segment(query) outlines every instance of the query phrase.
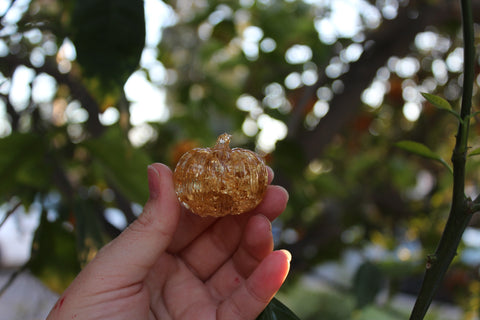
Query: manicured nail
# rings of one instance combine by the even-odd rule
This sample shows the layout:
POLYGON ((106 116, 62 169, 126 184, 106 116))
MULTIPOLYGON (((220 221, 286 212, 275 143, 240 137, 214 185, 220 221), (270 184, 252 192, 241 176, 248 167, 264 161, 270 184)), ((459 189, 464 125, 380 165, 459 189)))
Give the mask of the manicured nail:
POLYGON ((149 189, 150 195, 150 199, 157 199, 160 191, 160 187, 159 180, 160 176, 157 170, 151 165, 149 165, 147 169, 148 179, 149 189))

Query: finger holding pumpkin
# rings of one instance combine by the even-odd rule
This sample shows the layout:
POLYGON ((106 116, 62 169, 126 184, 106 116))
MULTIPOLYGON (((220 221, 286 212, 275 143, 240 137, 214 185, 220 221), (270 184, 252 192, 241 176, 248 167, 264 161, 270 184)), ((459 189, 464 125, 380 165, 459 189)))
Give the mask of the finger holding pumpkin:
POLYGON ((233 220, 243 229, 250 217, 260 214, 266 217, 270 221, 275 220, 285 209, 289 197, 288 193, 283 187, 276 185, 268 185, 262 202, 254 209, 247 213, 239 215, 229 215, 221 218, 209 217, 202 217, 192 213, 186 209, 182 210, 183 212, 180 216, 179 224, 168 250, 170 253, 177 253, 182 250, 198 237, 202 233, 216 224, 220 224, 222 229, 229 230, 228 224, 233 220))

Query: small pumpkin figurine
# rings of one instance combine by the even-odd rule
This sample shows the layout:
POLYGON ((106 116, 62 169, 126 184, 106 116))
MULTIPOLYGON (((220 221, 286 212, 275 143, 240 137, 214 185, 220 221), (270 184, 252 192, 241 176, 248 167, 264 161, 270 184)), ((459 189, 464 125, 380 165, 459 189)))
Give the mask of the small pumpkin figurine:
POLYGON ((254 209, 262 200, 268 184, 268 173, 267 168, 260 156, 249 150, 238 148, 230 149, 229 145, 231 138, 230 134, 224 133, 217 138, 216 146, 209 148, 195 148, 185 153, 178 162, 173 174, 174 187, 180 202, 194 213, 203 217, 208 216, 220 217, 230 214, 234 215, 243 213, 254 209))

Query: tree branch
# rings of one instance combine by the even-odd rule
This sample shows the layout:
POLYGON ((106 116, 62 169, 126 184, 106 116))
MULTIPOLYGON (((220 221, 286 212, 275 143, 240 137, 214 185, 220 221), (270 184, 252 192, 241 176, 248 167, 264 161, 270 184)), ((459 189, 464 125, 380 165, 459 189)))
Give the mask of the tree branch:
POLYGON ((26 263, 16 270, 10 275, 6 283, 1 286, 3 287, 0 287, 0 299, 2 296, 13 283, 18 276, 24 271, 26 270, 28 266, 28 262, 26 263))
POLYGON ((90 134, 95 137, 99 136, 104 131, 104 127, 100 122, 98 116, 100 108, 97 102, 86 88, 81 82, 81 80, 75 77, 72 73, 64 74, 59 71, 55 63, 48 59, 45 62, 42 66, 37 67, 32 65, 28 58, 21 57, 11 54, 0 58, 0 64, 4 64, 14 70, 18 66, 23 65, 34 70, 38 73, 45 73, 53 77, 58 83, 66 85, 70 90, 72 98, 77 99, 87 111, 89 115, 87 122, 87 128, 90 134))
POLYGON ((426 270, 422 286, 411 314, 410 320, 422 320, 426 314, 436 292, 442 281, 453 259, 456 255, 458 247, 465 229, 468 225, 472 216, 472 204, 471 200, 466 198, 464 193, 465 183, 465 172, 466 156, 468 148, 468 138, 471 104, 473 88, 475 57, 473 22, 471 0, 461 0, 464 43, 464 76, 463 91, 461 111, 461 120, 459 123, 455 146, 452 157, 453 169, 453 189, 451 211, 441 238, 435 253, 427 262, 426 270))
POLYGON ((21 201, 18 201, 18 202, 14 204, 12 208, 5 213, 5 217, 4 218, 0 223, 0 228, 1 228, 9 217, 20 207, 21 203, 21 201))

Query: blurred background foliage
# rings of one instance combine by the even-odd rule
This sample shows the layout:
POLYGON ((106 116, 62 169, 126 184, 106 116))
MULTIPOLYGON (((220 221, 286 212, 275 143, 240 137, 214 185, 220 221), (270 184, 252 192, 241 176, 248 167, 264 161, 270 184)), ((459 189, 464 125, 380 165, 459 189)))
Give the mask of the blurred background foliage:
MULTIPOLYGON (((449 210, 452 178, 443 166, 396 148, 394 143, 406 139, 422 142, 449 162, 457 124, 451 115, 437 109, 423 99, 420 92, 436 93, 459 107, 463 63, 459 5, 457 1, 389 0, 258 0, 222 1, 208 0, 144 1, 114 0, 1 0, 0 66, 0 199, 3 222, 21 208, 39 217, 27 267, 53 289, 60 292, 97 250, 135 219, 147 197, 146 166, 155 160, 173 167, 182 153, 193 147, 213 145, 217 135, 227 131, 233 135, 233 144, 259 151, 276 173, 274 182, 287 188, 291 196, 286 212, 274 224, 275 245, 293 252, 292 272, 279 297, 303 319, 405 319, 421 282, 427 254, 434 252, 449 210)), ((478 319, 480 288, 480 221, 475 216, 464 236, 461 249, 436 299, 450 308, 430 313, 430 319, 453 319, 449 311, 458 311, 459 319, 478 319)), ((467 164, 467 187, 471 196, 478 194, 479 157, 471 157, 467 164)), ((478 116, 472 122, 470 146, 480 147, 478 116)), ((480 65, 477 57, 473 110, 479 105, 480 65)), ((478 32, 480 17, 480 1, 473 0, 473 12, 478 32)))

